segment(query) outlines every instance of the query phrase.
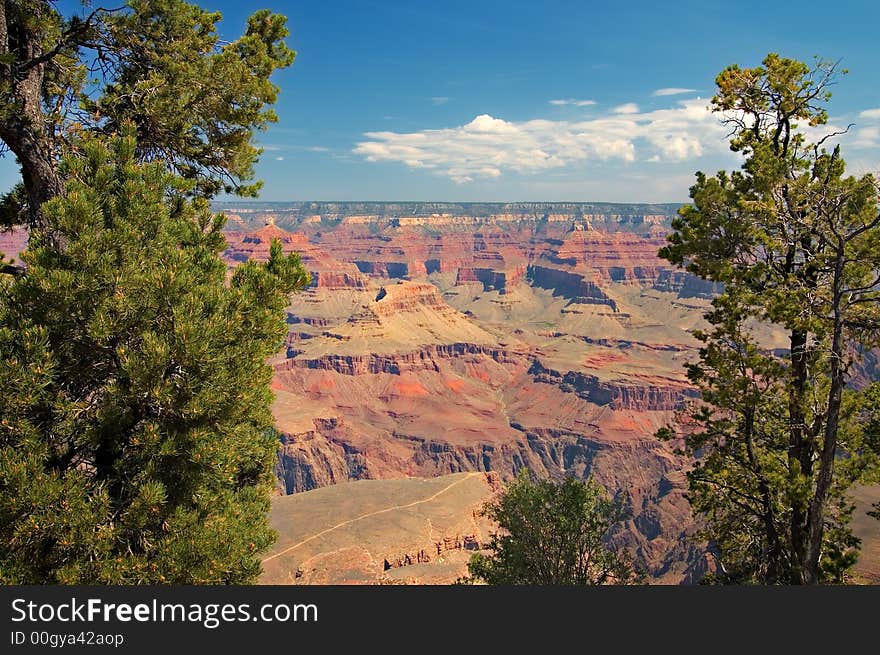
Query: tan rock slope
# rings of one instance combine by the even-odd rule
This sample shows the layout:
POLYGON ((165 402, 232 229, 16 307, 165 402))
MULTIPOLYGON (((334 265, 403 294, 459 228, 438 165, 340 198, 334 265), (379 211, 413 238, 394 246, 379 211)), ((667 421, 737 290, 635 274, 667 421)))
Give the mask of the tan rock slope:
POLYGON ((467 573, 466 564, 471 554, 485 544, 493 526, 479 514, 480 507, 500 488, 496 475, 477 473, 461 473, 428 479, 383 480, 350 482, 274 499, 269 522, 280 534, 279 540, 264 558, 261 584, 385 584, 397 583, 448 584, 467 573))

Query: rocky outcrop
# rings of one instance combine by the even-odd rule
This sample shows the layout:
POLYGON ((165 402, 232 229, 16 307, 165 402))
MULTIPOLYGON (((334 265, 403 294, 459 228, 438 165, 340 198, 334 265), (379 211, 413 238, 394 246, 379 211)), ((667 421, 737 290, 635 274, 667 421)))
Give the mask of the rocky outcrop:
POLYGON ((414 276, 425 275, 424 265, 416 262, 376 261, 355 260, 354 263, 359 271, 370 276, 386 279, 408 279, 414 276))
POLYGON ((369 282, 353 264, 337 260, 328 253, 312 244, 304 234, 287 232, 270 221, 265 227, 252 232, 226 232, 227 246, 224 256, 229 263, 235 264, 252 259, 259 261, 267 261, 272 240, 280 241, 284 254, 298 253, 305 268, 309 271, 311 278, 311 287, 333 289, 363 289, 368 287, 369 282))
MULTIPOLYGON (((655 439, 641 439, 627 443, 603 441, 563 430, 521 428, 522 436, 517 441, 500 447, 490 444, 460 446, 410 438, 401 443, 409 443, 410 457, 396 456, 401 469, 397 477, 416 476, 434 477, 464 471, 492 471, 509 480, 524 466, 541 477, 559 479, 570 474, 583 478, 591 476, 612 493, 622 497, 633 515, 611 539, 618 546, 628 549, 654 577, 670 582, 698 579, 700 550, 689 540, 692 523, 689 506, 684 497, 686 482, 681 472, 682 462, 655 439)), ((346 456, 345 425, 326 422, 307 435, 286 436, 279 463, 279 473, 287 491, 302 491, 345 480, 370 479, 377 460, 387 467, 389 460, 380 453, 358 453, 358 466, 353 468, 346 456)), ((477 549, 480 543, 468 540, 468 535, 444 535, 444 539, 409 550, 384 555, 386 569, 431 561, 448 549, 477 549)), ((381 478, 396 477, 392 470, 385 468, 381 478)))
POLYGON ((446 536, 435 542, 428 548, 421 548, 413 552, 405 552, 387 556, 383 558, 383 569, 386 571, 390 569, 432 562, 451 551, 477 551, 483 549, 486 544, 480 542, 481 535, 472 533, 470 534, 446 536))
POLYGON ((340 419, 314 419, 315 429, 296 434, 282 433, 275 468, 275 472, 279 492, 289 494, 326 486, 350 480, 371 479, 372 475, 365 457, 346 438, 347 427, 340 419))
POLYGON ((535 381, 559 386, 563 391, 575 393, 580 397, 592 403, 617 409, 627 409, 641 411, 679 411, 685 408, 688 399, 696 398, 700 395, 697 390, 684 384, 656 380, 637 383, 623 379, 613 381, 601 380, 596 376, 577 371, 568 371, 564 373, 546 368, 536 359, 529 372, 534 376, 535 381))
POLYGON ((477 282, 481 283, 484 291, 497 291, 501 294, 505 294, 509 288, 521 282, 525 278, 527 267, 524 263, 511 268, 502 270, 496 270, 488 268, 463 267, 458 269, 456 280, 456 285, 477 282))
POLYGON ((332 320, 325 317, 318 317, 300 316, 294 315, 288 312, 286 316, 286 322, 290 325, 302 324, 311 325, 317 327, 323 327, 331 324, 332 320))
MULTIPOLYGON (((545 478, 594 476, 630 506, 633 518, 614 537, 661 579, 671 581, 698 578, 700 554, 686 538, 693 521, 683 495, 682 460, 651 436, 696 394, 684 381, 680 365, 693 355, 691 303, 676 303, 674 315, 664 316, 663 302, 671 298, 620 286, 689 285, 687 279, 658 281, 665 266, 655 257, 662 227, 654 221, 550 214, 527 220, 426 225, 364 213, 360 219, 338 224, 322 219, 298 226, 309 239, 288 238, 283 247, 299 247, 318 287, 291 298, 286 358, 274 357, 277 425, 281 436, 276 471, 282 495, 326 488, 356 480, 385 481, 495 470, 506 480, 524 467, 545 478), (415 278, 397 284, 391 277, 415 278)), ((317 539, 307 545, 301 580, 319 581, 330 561, 353 557, 397 579, 422 576, 428 565, 444 567, 447 553, 465 558, 476 534, 458 526, 432 535, 417 507, 410 513, 417 539, 365 551, 355 544, 344 555, 317 539)), ((242 253, 257 254, 276 230, 267 230, 253 239, 239 239, 242 253)))
POLYGON ((450 309, 443 299, 437 287, 428 283, 414 283, 412 284, 391 284, 381 287, 375 298, 375 303, 370 306, 371 311, 380 316, 388 316, 400 312, 414 311, 420 307, 425 307, 440 311, 449 311, 450 309))
POLYGON ((551 262, 576 267, 585 267, 596 272, 600 280, 608 282, 620 282, 644 285, 650 285, 655 281, 664 264, 657 254, 659 248, 665 243, 663 239, 649 238, 626 232, 600 232, 590 227, 584 228, 577 224, 575 229, 568 233, 558 246, 551 246, 544 256, 551 262))
POLYGON ((237 202, 215 203, 215 209, 236 214, 249 225, 261 225, 268 214, 274 215, 280 224, 303 225, 315 224, 319 230, 333 224, 368 226, 384 229, 392 225, 404 230, 408 226, 420 226, 481 229, 502 226, 506 229, 516 225, 544 226, 560 225, 566 228, 574 223, 589 221, 593 227, 606 231, 625 230, 637 233, 648 233, 654 228, 665 229, 676 214, 679 204, 647 205, 565 202, 458 203, 448 202, 324 202, 302 201, 262 208, 249 202, 246 207, 237 202))
POLYGON ((541 265, 531 265, 527 271, 532 285, 552 290, 556 294, 567 298, 576 303, 587 304, 606 305, 616 312, 617 304, 593 280, 589 280, 585 274, 573 272, 541 265))
POLYGON ((305 263, 311 275, 311 286, 319 288, 338 289, 348 288, 357 289, 367 289, 370 283, 361 275, 354 272, 335 270, 321 270, 316 267, 310 267, 307 259, 305 263))
POLYGON ((687 271, 664 269, 659 274, 653 286, 655 290, 675 293, 681 298, 696 298, 711 299, 719 295, 724 291, 721 283, 713 282, 699 278, 687 271))
POLYGON ((396 375, 406 372, 425 370, 439 371, 438 360, 459 358, 468 355, 485 355, 498 362, 511 361, 517 355, 502 348, 468 343, 427 345, 415 351, 396 354, 333 355, 329 354, 314 358, 295 358, 276 365, 276 370, 281 371, 302 368, 326 370, 350 376, 386 373, 396 375))

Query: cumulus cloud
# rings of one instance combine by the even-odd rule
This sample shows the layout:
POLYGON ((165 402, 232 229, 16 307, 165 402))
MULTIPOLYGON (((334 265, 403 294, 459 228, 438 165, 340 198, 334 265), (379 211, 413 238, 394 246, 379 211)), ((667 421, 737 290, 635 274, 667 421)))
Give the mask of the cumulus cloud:
POLYGON ((659 97, 669 96, 695 92, 695 89, 674 87, 668 87, 655 90, 652 94, 652 96, 659 97))
POLYGON ((860 112, 859 117, 867 119, 876 119, 880 120, 880 108, 873 108, 875 109, 870 109, 860 112))
POLYGON ((568 98, 570 99, 554 99, 549 101, 549 104, 559 106, 563 106, 570 105, 579 107, 597 105, 596 101, 592 100, 582 100, 574 99, 568 98))
POLYGON ((850 145, 857 148, 880 148, 880 126, 869 126, 857 130, 854 135, 853 140, 850 145))
POLYGON ((616 107, 611 111, 616 114, 635 114, 639 113, 639 108, 637 104, 632 102, 620 105, 616 107))
POLYGON ((436 106, 442 105, 448 103, 450 99, 449 97, 441 96, 435 96, 431 98, 432 103, 436 106))
POLYGON ((707 109, 705 101, 694 99, 680 101, 672 108, 640 113, 635 104, 624 105, 603 116, 580 121, 559 121, 540 119, 524 121, 508 121, 483 113, 462 126, 405 133, 386 131, 366 133, 364 141, 357 143, 353 152, 372 162, 400 162, 411 168, 427 169, 464 184, 478 178, 493 179, 509 171, 526 174, 561 168, 579 162, 685 161, 712 152, 727 152, 726 130, 707 109))

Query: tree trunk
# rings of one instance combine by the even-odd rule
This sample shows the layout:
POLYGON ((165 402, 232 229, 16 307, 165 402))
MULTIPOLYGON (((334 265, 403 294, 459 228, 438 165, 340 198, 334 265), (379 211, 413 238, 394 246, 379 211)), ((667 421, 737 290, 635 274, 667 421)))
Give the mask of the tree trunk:
POLYGON ((45 63, 38 63, 25 67, 21 63, 38 61, 43 52, 43 34, 37 29, 28 28, 25 16, 14 16, 18 20, 10 21, 12 14, 28 10, 1 1, 0 6, 0 55, 10 54, 10 42, 15 43, 13 63, 0 64, 0 78, 9 88, 5 101, 12 105, 9 112, 0 122, 0 137, 19 160, 24 184, 27 190, 27 213, 29 228, 38 229, 44 225, 40 210, 43 203, 63 192, 63 184, 57 172, 53 145, 42 104, 42 97, 45 63))
POLYGON ((819 563, 824 532, 824 516, 825 504, 832 481, 835 461, 837 437, 846 369, 843 365, 843 322, 841 312, 845 248, 845 244, 841 242, 838 246, 832 285, 832 303, 833 325, 832 340, 830 350, 830 385, 823 445, 819 462, 819 471, 813 496, 810 506, 807 528, 808 535, 803 561, 804 575, 806 584, 819 584, 819 563))
MULTIPOLYGON (((803 474, 803 465, 805 445, 804 441, 805 423, 802 405, 807 376, 806 353, 807 333, 796 330, 791 332, 790 341, 792 364, 792 377, 789 393, 789 437, 788 460, 790 469, 799 468, 803 474)), ((794 552, 789 579, 789 584, 803 584, 803 575, 800 564, 804 556, 804 531, 807 508, 796 504, 792 509, 790 524, 790 532, 791 546, 794 552)), ((805 457, 810 458, 811 453, 807 452, 805 457)))

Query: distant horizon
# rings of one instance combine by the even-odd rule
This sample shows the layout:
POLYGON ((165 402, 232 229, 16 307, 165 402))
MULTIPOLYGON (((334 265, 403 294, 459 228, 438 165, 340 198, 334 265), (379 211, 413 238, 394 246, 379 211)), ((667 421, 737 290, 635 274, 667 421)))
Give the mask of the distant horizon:
POLYGON ((370 200, 308 199, 286 200, 243 199, 237 200, 225 198, 223 199, 211 199, 211 204, 292 204, 301 203, 324 204, 427 204, 450 205, 509 205, 514 204, 537 205, 600 205, 617 206, 621 205, 644 206, 681 206, 691 203, 670 201, 647 202, 575 200, 416 200, 403 199, 370 200))

